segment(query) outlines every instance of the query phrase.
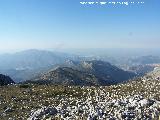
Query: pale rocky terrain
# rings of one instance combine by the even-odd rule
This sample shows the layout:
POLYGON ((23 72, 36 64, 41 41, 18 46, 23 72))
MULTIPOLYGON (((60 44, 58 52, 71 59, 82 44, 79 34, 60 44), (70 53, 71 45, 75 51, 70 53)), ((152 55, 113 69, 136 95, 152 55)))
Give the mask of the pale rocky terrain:
POLYGON ((44 85, 12 85, 8 86, 0 87, 0 119, 5 120, 66 120, 160 120, 160 86, 159 73, 160 73, 157 67, 154 72, 150 73, 144 77, 133 80, 126 83, 116 85, 108 86, 80 87, 82 86, 66 86, 44 85))

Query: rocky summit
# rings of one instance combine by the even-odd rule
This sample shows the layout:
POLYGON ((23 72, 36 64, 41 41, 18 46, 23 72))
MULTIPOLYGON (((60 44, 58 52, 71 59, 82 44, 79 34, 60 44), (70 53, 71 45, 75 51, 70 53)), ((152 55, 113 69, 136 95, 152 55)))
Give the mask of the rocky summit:
POLYGON ((69 86, 55 85, 49 84, 45 85, 29 84, 13 85, 5 87, 0 87, 0 119, 9 120, 23 119, 30 120, 102 120, 160 120, 160 88, 159 71, 157 68, 155 71, 143 77, 121 84, 114 85, 108 86, 69 86))

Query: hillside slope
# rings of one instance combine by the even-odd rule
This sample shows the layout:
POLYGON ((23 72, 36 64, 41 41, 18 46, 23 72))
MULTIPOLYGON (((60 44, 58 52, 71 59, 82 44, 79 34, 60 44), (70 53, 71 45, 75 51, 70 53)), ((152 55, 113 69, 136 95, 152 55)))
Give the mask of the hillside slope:
POLYGON ((128 80, 134 77, 135 75, 135 74, 125 71, 122 70, 114 66, 107 62, 99 61, 95 61, 95 60, 93 61, 84 61, 77 64, 71 65, 69 66, 71 67, 57 67, 56 69, 50 70, 50 71, 35 78, 30 81, 26 81, 29 82, 43 84, 49 83, 61 85, 110 85, 120 83, 128 80))
POLYGON ((8 85, 9 84, 13 84, 15 82, 8 76, 7 76, 0 74, 0 86, 8 85))

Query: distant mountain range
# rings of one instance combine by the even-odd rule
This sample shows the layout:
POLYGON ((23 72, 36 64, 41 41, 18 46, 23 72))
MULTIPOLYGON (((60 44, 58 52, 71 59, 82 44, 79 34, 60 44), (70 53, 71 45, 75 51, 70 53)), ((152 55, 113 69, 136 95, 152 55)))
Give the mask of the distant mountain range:
MULTIPOLYGON (((94 64, 93 60, 100 61, 108 61, 113 64, 117 66, 118 66, 126 71, 129 71, 134 72, 138 75, 143 75, 148 72, 152 71, 155 68, 148 66, 146 66, 146 64, 159 63, 160 59, 160 57, 154 56, 146 56, 129 58, 124 59, 120 58, 115 59, 108 56, 96 56, 92 55, 88 56, 81 56, 70 54, 63 53, 59 52, 55 52, 42 50, 37 50, 34 49, 30 50, 26 50, 24 51, 11 54, 6 54, 0 55, 0 73, 3 74, 10 76, 16 83, 21 82, 32 79, 41 74, 45 73, 50 70, 59 67, 67 67, 76 70, 94 74, 94 75, 99 76, 101 73, 101 76, 105 75, 104 71, 107 71, 106 68, 110 66, 105 65, 105 70, 103 66, 97 66, 97 64, 94 64), (93 61, 92 66, 90 66, 92 64, 88 61, 93 61), (96 71, 93 70, 97 67, 96 71), (93 69, 90 68, 93 67, 93 69)), ((114 72, 113 75, 111 79, 121 80, 121 78, 116 78, 117 75, 114 75, 114 72)), ((120 77, 120 75, 117 76, 120 77)))
POLYGON ((40 50, 36 50, 32 49, 34 50, 28 50, 20 52, 19 52, 12 54, 8 54, 0 55, 0 73, 8 75, 13 78, 16 82, 20 82, 25 80, 30 79, 38 74, 48 70, 52 68, 53 68, 53 66, 57 64, 61 64, 65 62, 66 60, 70 59, 75 60, 73 59, 78 59, 77 56, 63 53, 47 51, 40 50))
POLYGON ((67 67, 61 66, 56 68, 29 81, 26 82, 28 83, 32 83, 45 84, 52 83, 50 84, 65 85, 110 85, 120 83, 128 80, 131 79, 136 76, 134 73, 128 72, 118 68, 115 66, 114 66, 107 62, 94 60, 92 61, 88 61, 78 62, 70 61, 70 63, 67 67))
POLYGON ((133 72, 137 74, 137 76, 144 76, 145 74, 150 72, 154 70, 155 67, 150 65, 135 65, 137 66, 132 66, 128 68, 128 72, 129 71, 133 72))
POLYGON ((0 86, 2 86, 15 83, 9 76, 7 76, 0 74, 0 86))
POLYGON ((133 65, 133 63, 138 65, 151 64, 160 63, 160 57, 158 56, 154 56, 151 55, 147 56, 143 56, 137 57, 130 59, 130 63, 132 63, 133 65))
POLYGON ((67 54, 62 53, 47 51, 40 50, 36 50, 32 49, 34 50, 28 50, 20 52, 19 52, 12 54, 8 54, 0 55, 0 68, 3 69, 13 69, 20 70, 33 69, 37 69, 46 67, 57 64, 64 62, 67 58, 68 59, 72 57, 67 54))

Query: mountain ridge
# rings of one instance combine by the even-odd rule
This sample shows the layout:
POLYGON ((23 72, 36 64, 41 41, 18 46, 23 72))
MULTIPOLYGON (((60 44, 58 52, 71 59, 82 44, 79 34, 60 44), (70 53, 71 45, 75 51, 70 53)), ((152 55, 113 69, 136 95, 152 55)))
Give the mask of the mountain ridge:
POLYGON ((125 71, 114 66, 107 62, 94 60, 92 61, 84 61, 72 66, 71 64, 70 68, 68 65, 67 67, 63 66, 63 67, 61 66, 51 70, 46 73, 39 76, 34 79, 28 81, 28 82, 37 83, 47 83, 58 84, 63 85, 65 83, 64 85, 104 85, 108 85, 117 84, 121 82, 126 81, 134 77, 135 75, 135 74, 125 71), (88 84, 89 83, 91 84, 88 84))

